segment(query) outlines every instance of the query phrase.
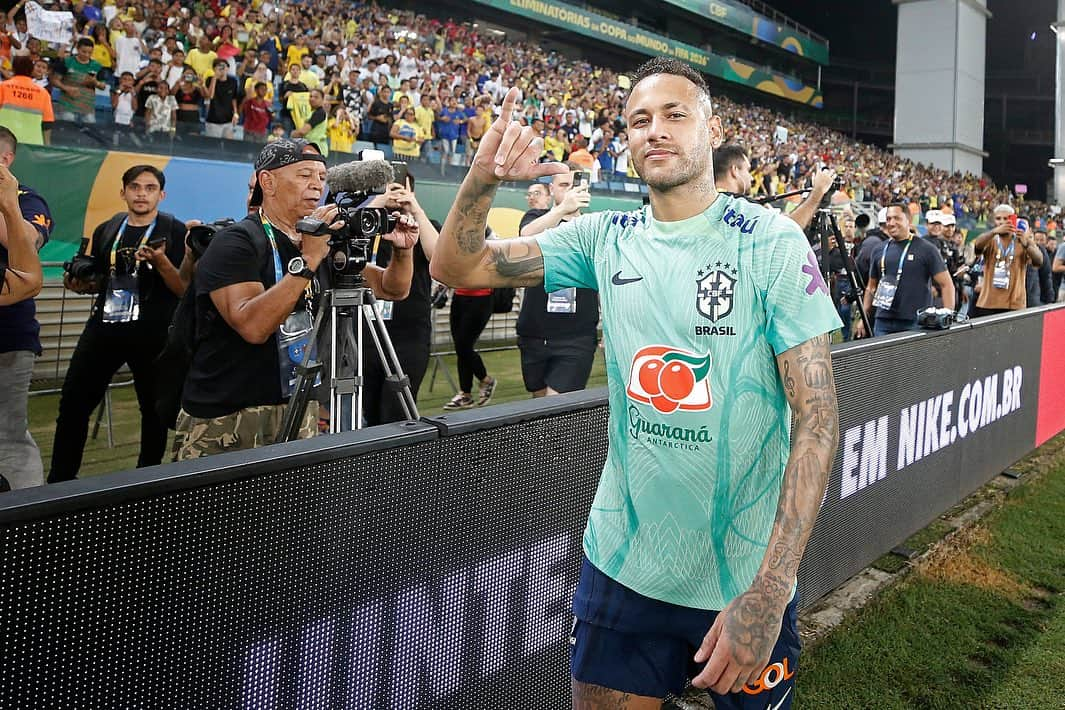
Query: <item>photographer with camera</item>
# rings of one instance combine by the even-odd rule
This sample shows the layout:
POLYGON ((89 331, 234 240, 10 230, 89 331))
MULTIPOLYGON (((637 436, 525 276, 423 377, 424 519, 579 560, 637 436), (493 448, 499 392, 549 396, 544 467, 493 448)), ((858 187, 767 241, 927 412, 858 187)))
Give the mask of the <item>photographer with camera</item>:
POLYGON ((138 467, 160 464, 166 444, 166 427, 155 412, 157 378, 164 375, 153 364, 165 345, 168 327, 175 308, 188 282, 187 271, 178 272, 184 265, 186 226, 172 215, 159 211, 159 204, 165 197, 165 175, 152 165, 134 165, 123 174, 121 196, 128 208, 97 226, 91 238, 83 239, 81 249, 71 262, 65 264, 64 287, 79 294, 97 293, 93 309, 71 358, 60 400, 48 483, 74 479, 80 468, 91 415, 102 399, 113 376, 124 363, 130 366, 141 414, 141 437, 138 467))
POLYGON ((0 488, 5 480, 12 489, 42 485, 43 469, 39 450, 28 430, 28 395, 35 358, 42 353, 34 300, 42 285, 43 277, 41 264, 37 252, 50 236, 53 225, 48 205, 33 189, 20 185, 8 169, 14 161, 18 140, 8 128, 0 127, 0 256, 3 281, 0 287, 0 413, 0 488))
MULTIPOLYGON (((185 384, 178 421, 178 460, 267 445, 275 442, 312 328, 311 305, 318 267, 330 255, 335 235, 300 232, 296 225, 307 216, 334 233, 348 225, 337 205, 320 205, 326 177, 325 161, 316 145, 302 140, 281 140, 264 146, 255 163, 256 184, 249 204, 260 204, 259 211, 215 235, 196 268, 197 345, 185 384)), ((368 264, 362 272, 368 286, 381 298, 400 300, 407 296, 412 276, 413 248, 420 234, 416 221, 406 216, 397 220, 395 230, 381 236, 393 244, 392 258, 386 270, 368 264)), ((316 435, 317 407, 308 406, 299 425, 300 438, 316 435)))
MULTIPOLYGON (((944 307, 953 310, 955 303, 954 286, 939 251, 926 240, 914 237, 910 231, 909 213, 901 203, 893 203, 886 208, 887 232, 891 239, 874 255, 864 296, 863 307, 867 313, 877 308, 872 336, 877 336, 917 329, 917 312, 931 306, 931 289, 933 282, 943 295, 944 307)), ((864 322, 858 321, 854 328, 854 339, 867 337, 864 322)))
POLYGON ((993 209, 995 227, 977 237, 973 242, 974 251, 983 258, 985 266, 979 296, 972 312, 973 318, 1024 309, 1027 305, 1027 269, 1029 262, 1038 268, 1043 263, 1043 254, 1033 239, 1027 220, 1018 219, 1013 208, 1007 204, 1000 204, 993 209))

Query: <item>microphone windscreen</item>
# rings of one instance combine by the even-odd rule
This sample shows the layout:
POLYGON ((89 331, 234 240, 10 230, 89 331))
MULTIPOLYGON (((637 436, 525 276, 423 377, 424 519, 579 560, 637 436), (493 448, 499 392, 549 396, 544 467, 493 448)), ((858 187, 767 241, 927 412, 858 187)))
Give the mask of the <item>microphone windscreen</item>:
POLYGON ((381 191, 394 180, 394 174, 392 166, 388 162, 381 160, 372 161, 355 161, 337 165, 327 170, 327 182, 331 191, 336 193, 341 192, 366 193, 374 191, 381 191))

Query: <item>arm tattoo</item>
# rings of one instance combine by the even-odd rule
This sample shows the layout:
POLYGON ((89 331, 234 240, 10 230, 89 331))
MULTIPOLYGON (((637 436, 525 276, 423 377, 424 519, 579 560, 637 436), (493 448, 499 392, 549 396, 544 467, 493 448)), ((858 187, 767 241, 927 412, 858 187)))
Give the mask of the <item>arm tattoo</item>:
POLYGON ((542 282, 544 274, 544 263, 543 256, 538 247, 533 243, 514 240, 507 240, 492 244, 490 253, 491 265, 499 276, 518 285, 530 285, 542 282))
POLYGON ((483 249, 488 215, 497 185, 480 182, 473 182, 468 186, 464 183, 460 189, 460 193, 456 198, 456 209, 458 220, 455 226, 456 240, 460 250, 466 254, 477 254, 483 249))

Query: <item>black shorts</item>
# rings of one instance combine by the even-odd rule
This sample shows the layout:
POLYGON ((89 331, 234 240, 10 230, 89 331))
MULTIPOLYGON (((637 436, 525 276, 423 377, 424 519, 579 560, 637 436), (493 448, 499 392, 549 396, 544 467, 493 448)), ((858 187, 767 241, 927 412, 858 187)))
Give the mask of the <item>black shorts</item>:
POLYGON ((522 374, 526 391, 535 392, 548 387, 559 393, 584 389, 589 378, 597 346, 597 337, 593 335, 545 340, 546 339, 519 336, 518 343, 521 353, 522 374))

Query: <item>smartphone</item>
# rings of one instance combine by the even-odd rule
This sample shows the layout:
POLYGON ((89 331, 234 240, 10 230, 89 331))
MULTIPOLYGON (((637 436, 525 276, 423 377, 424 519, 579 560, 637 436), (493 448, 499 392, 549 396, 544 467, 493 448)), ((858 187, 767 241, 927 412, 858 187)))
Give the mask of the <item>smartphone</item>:
POLYGON ((584 171, 577 171, 573 173, 572 188, 576 188, 582 185, 584 181, 585 175, 584 171))
POLYGON ((407 163, 399 161, 392 161, 391 165, 393 169, 394 177, 393 182, 401 185, 406 186, 407 171, 408 173, 407 163))
POLYGON ((1016 220, 1016 228, 1021 232, 1026 232, 1029 227, 1027 220, 1023 219, 1024 218, 1020 218, 1016 220))
POLYGON ((161 234, 157 235, 153 234, 151 238, 146 242, 146 246, 147 246, 155 250, 166 243, 167 239, 165 234, 161 234))

